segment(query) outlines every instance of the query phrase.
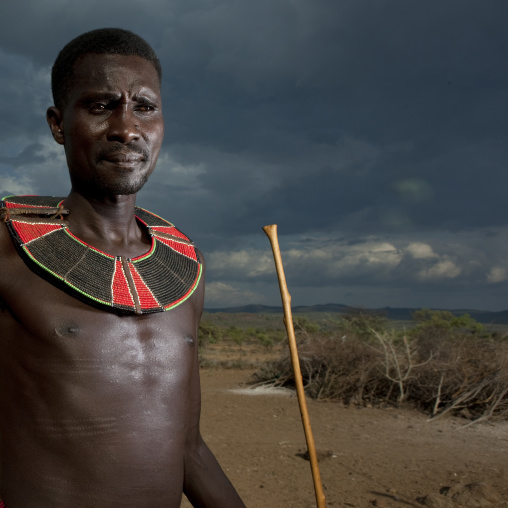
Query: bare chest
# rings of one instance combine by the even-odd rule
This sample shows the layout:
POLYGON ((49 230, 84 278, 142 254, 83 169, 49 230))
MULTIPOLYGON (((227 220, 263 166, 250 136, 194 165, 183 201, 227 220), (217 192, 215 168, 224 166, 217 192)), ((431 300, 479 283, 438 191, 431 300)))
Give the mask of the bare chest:
POLYGON ((96 309, 78 301, 30 273, 23 271, 24 277, 15 281, 4 302, 6 308, 0 312, 0 363, 8 378, 12 390, 30 394, 34 409, 51 411, 53 405, 71 407, 80 404, 80 411, 87 411, 87 405, 95 407, 99 405, 117 407, 121 404, 128 406, 132 400, 160 403, 162 398, 179 391, 185 391, 196 355, 198 319, 192 305, 186 303, 176 309, 162 313, 139 316, 119 316, 96 309))
MULTIPOLYGON (((100 489, 105 500, 117 498, 112 492, 132 492, 138 507, 140 499, 159 496, 168 505, 177 505, 182 478, 181 465, 186 433, 192 411, 192 395, 199 392, 197 368, 197 334, 200 311, 199 300, 191 298, 174 309, 154 314, 121 316, 94 308, 72 297, 31 272, 8 242, 0 242, 0 258, 3 268, 0 279, 0 463, 10 465, 0 471, 0 486, 5 494, 29 492, 26 498, 40 496, 43 489, 47 506, 71 506, 69 500, 86 493, 88 488, 83 479, 100 489), (175 486, 168 485, 167 477, 175 477, 175 486), (69 485, 68 491, 62 492, 62 485, 69 485)), ((109 506, 115 503, 102 501, 100 506, 109 506)))
MULTIPOLYGON (((184 311, 146 316, 118 316, 82 306, 79 302, 64 302, 68 305, 52 305, 46 300, 41 303, 26 296, 26 308, 19 310, 15 317, 5 309, 0 318, 3 336, 0 343, 4 367, 14 375, 24 376, 36 380, 39 386, 50 383, 56 386, 68 384, 101 389, 104 394, 108 388, 119 390, 122 386, 125 391, 149 389, 155 385, 168 387, 172 384, 185 381, 195 356, 197 344, 197 323, 192 313, 184 311)), ((47 288, 48 293, 54 293, 53 288, 47 288)))

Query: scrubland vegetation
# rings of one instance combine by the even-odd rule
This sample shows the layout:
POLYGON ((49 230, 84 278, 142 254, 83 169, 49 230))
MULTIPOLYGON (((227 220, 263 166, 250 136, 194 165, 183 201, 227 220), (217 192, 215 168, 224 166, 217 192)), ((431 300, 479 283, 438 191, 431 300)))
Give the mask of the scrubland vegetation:
MULTIPOLYGON (((401 328, 400 323, 390 322, 380 315, 358 310, 316 322, 304 316, 294 317, 302 375, 308 396, 322 400, 333 400, 349 405, 395 405, 411 404, 436 419, 446 414, 459 414, 470 420, 466 425, 488 419, 508 419, 508 334, 490 331, 467 315, 456 316, 446 311, 432 311, 423 309, 414 313, 412 324, 401 328)), ((202 347, 224 341, 236 344, 255 343, 270 349, 286 340, 280 317, 265 317, 265 326, 242 326, 203 320, 200 329, 200 343, 202 347)), ((262 365, 255 374, 256 383, 291 387, 294 382, 289 352, 281 354, 280 358, 262 365)))

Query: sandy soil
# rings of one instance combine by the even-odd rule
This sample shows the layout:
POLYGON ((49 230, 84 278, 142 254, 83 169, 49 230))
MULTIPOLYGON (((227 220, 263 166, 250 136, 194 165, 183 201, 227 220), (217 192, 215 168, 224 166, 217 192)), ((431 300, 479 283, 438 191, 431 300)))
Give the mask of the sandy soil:
MULTIPOLYGON (((508 424, 478 424, 461 430, 466 420, 449 417, 429 423, 422 413, 411 410, 364 408, 345 408, 336 403, 308 400, 309 413, 317 448, 324 454, 320 462, 321 475, 328 506, 377 507, 422 506, 418 499, 430 494, 439 501, 441 488, 482 481, 501 496, 496 501, 484 500, 483 506, 507 507, 508 501, 508 424)), ((250 378, 251 370, 203 369, 201 374, 203 395, 202 434, 249 508, 304 508, 316 506, 309 462, 301 456, 306 449, 297 400, 293 394, 267 391, 253 395, 237 390, 250 378)), ((181 507, 190 507, 184 498, 181 507)))

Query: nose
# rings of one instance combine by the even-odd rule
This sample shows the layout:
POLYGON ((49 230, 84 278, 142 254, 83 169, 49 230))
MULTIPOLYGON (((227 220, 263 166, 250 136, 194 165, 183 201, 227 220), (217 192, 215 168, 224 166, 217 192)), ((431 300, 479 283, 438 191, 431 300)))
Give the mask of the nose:
POLYGON ((112 112, 108 119, 108 140, 127 144, 139 138, 140 137, 139 120, 131 109, 128 104, 121 104, 112 112))

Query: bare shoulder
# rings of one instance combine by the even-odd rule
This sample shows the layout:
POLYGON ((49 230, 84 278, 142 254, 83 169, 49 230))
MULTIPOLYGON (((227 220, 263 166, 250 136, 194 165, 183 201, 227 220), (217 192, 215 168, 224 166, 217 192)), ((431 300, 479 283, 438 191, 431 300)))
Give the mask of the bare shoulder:
POLYGON ((10 236, 7 228, 7 224, 4 219, 3 214, 0 214, 0 255, 1 253, 2 255, 5 248, 6 241, 10 243, 10 236))
POLYGON ((0 266, 2 267, 0 271, 0 310, 4 310, 6 305, 5 302, 9 288, 13 287, 13 284, 16 280, 16 274, 19 273, 19 267, 22 262, 17 253, 13 243, 6 223, 2 218, 0 221, 0 266))
POLYGON ((6 269, 6 265, 13 256, 16 255, 16 251, 12 241, 7 227, 7 223, 2 219, 0 219, 0 262, 3 268, 0 272, 0 279, 2 279, 7 271, 6 269))
MULTIPOLYGON (((0 271, 0 297, 2 301, 8 303, 15 299, 23 299, 20 295, 20 288, 33 287, 33 279, 39 280, 27 267, 25 263, 22 259, 15 246, 8 228, 8 224, 4 220, 0 220, 0 265, 2 268, 0 271)), ((26 291, 22 294, 26 299, 26 291)))

